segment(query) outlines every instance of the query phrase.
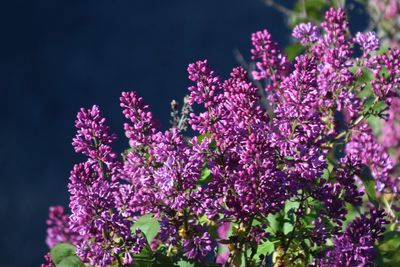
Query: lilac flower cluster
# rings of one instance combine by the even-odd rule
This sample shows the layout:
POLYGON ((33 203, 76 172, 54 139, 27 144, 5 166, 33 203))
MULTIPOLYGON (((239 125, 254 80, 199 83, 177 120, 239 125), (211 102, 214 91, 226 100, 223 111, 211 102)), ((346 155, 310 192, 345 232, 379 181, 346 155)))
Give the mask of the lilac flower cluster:
POLYGON ((374 32, 370 32, 364 33, 358 32, 355 37, 354 39, 355 43, 359 44, 364 52, 366 54, 372 51, 379 49, 379 40, 375 33, 374 32))
POLYGON ((384 225, 388 222, 382 218, 384 214, 382 210, 371 210, 369 217, 363 215, 357 218, 351 223, 347 227, 344 233, 336 237, 333 241, 335 249, 326 251, 324 258, 316 260, 317 266, 329 267, 342 266, 373 266, 373 262, 375 250, 374 245, 376 241, 381 239, 382 235, 385 230, 384 225))
POLYGON ((155 130, 150 114, 140 98, 132 92, 122 94, 121 101, 125 116, 130 120, 131 124, 125 124, 126 134, 130 140, 131 151, 127 153, 122 173, 122 177, 132 183, 132 191, 136 193, 128 199, 127 209, 133 215, 138 212, 142 214, 155 213, 162 219, 162 226, 163 232, 160 236, 160 240, 165 244, 176 244, 183 235, 184 251, 188 258, 203 258, 212 250, 209 244, 209 236, 199 233, 200 226, 188 217, 196 214, 200 201, 196 192, 196 183, 201 173, 209 143, 205 140, 201 143, 194 137, 185 143, 184 136, 176 128, 163 132, 155 130), (142 133, 144 138, 137 139, 142 133), (203 248, 199 254, 197 249, 203 248), (130 111, 141 110, 136 113, 130 111), (131 139, 135 137, 135 143, 131 139), (203 242, 208 245, 202 246, 203 242), (147 131, 146 136, 143 131, 147 131))
POLYGON ((314 25, 310 23, 301 23, 294 28, 292 36, 300 41, 300 43, 304 46, 305 46, 310 43, 312 43, 318 40, 320 35, 318 28, 314 25))
MULTIPOLYGON (((277 157, 273 157, 275 152, 270 140, 269 119, 266 113, 257 103, 259 99, 256 88, 247 80, 247 73, 241 68, 235 68, 232 72, 230 78, 216 87, 220 93, 215 95, 216 99, 210 107, 202 98, 196 100, 209 109, 198 116, 192 114, 190 122, 193 129, 206 129, 216 143, 216 152, 208 159, 213 179, 202 191, 202 197, 206 204, 204 208, 211 219, 220 213, 237 218, 248 219, 252 216, 267 214, 278 211, 289 196, 287 191, 289 187, 286 175, 277 166, 277 157)), ((189 68, 190 77, 195 77, 194 81, 215 79, 212 72, 204 73, 198 76, 192 74, 193 69, 189 68)), ((207 66, 208 62, 204 61, 195 63, 207 66)), ((199 83, 197 88, 198 92, 203 89, 199 83)))
POLYGON ((370 59, 369 64, 375 79, 373 79, 371 83, 373 92, 379 99, 384 101, 390 106, 392 100, 398 96, 397 90, 399 89, 400 83, 400 66, 399 62, 400 54, 400 50, 396 48, 394 49, 389 49, 386 54, 379 55, 375 55, 370 59))
POLYGON ((255 62, 255 69, 234 68, 227 79, 220 78, 205 59, 188 65, 189 78, 194 84, 189 89, 188 103, 180 120, 173 111, 174 121, 188 122, 196 136, 185 135, 183 126, 176 123, 169 130, 158 131, 149 107, 135 92, 123 92, 120 101, 126 121, 124 128, 130 147, 119 157, 112 149, 111 145, 116 136, 111 134, 97 106, 79 111, 75 125, 78 130, 73 142, 75 151, 89 157, 86 161, 75 165, 71 173, 69 186, 71 217, 66 216, 62 207, 51 208, 47 242, 50 248, 60 242, 69 242, 76 246, 76 253, 83 262, 94 266, 129 265, 143 248, 153 256, 159 253, 174 259, 203 262, 216 257, 221 264, 232 265, 244 257, 249 267, 258 248, 271 240, 277 243, 276 258, 288 265, 303 257, 300 251, 317 254, 331 237, 334 245, 317 258, 321 266, 366 266, 373 261, 373 245, 380 237, 385 223, 384 212, 372 209, 370 217, 363 215, 349 224, 345 231, 341 230, 350 205, 363 206, 363 186, 357 183, 361 168, 368 167, 376 181, 378 191, 385 189, 397 192, 392 173, 394 164, 386 149, 398 145, 396 136, 397 116, 392 110, 385 131, 392 132, 389 141, 378 142, 367 123, 369 117, 386 117, 367 104, 369 100, 358 96, 368 88, 358 79, 365 72, 371 72, 375 78, 371 83, 373 104, 397 107, 398 101, 396 93, 400 77, 399 59, 400 51, 394 49, 383 55, 374 54, 380 45, 374 34, 358 34, 354 39, 350 35, 345 14, 342 10, 329 9, 320 27, 310 24, 301 24, 295 28, 293 34, 306 49, 306 54, 297 56, 292 63, 279 50, 268 31, 260 31, 252 35, 252 58, 255 62), (159 223, 159 229, 151 240, 139 229, 132 228, 140 216, 150 214, 159 223), (231 233, 216 237, 213 231, 221 225, 232 228, 231 233), (276 222, 291 223, 292 230, 273 228, 274 217, 276 222), (364 53, 356 58, 353 52, 355 42, 361 46, 364 53), (227 245, 228 253, 215 255, 217 246, 227 245), (264 94, 271 110, 266 111, 262 105, 264 94), (264 88, 259 88, 253 83, 253 79, 261 83, 264 88), (288 253, 299 255, 288 258, 288 253), (293 202, 297 208, 289 208, 293 202), (333 263, 336 258, 341 264, 333 263))
POLYGON ((64 243, 66 242, 75 245, 79 243, 81 239, 80 235, 77 234, 69 229, 69 215, 65 214, 64 207, 60 206, 53 206, 49 208, 49 217, 46 223, 47 223, 47 234, 46 243, 50 249, 51 248, 60 243, 64 243))
POLYGON ((382 145, 379 144, 376 138, 373 134, 371 128, 366 124, 360 124, 355 130, 351 138, 347 144, 346 149, 347 155, 353 156, 359 158, 362 163, 370 166, 373 175, 376 179, 377 183, 377 190, 380 191, 384 190, 385 188, 393 191, 397 191, 396 187, 397 185, 393 183, 390 173, 394 166, 393 161, 382 145))
POLYGON ((44 256, 45 262, 46 263, 41 264, 41 267, 55 267, 55 265, 52 260, 50 253, 48 253, 44 256))
POLYGON ((139 252, 145 241, 143 237, 138 236, 139 232, 131 234, 131 222, 124 218, 124 214, 119 211, 119 204, 116 197, 120 195, 123 187, 119 186, 121 163, 117 158, 110 145, 115 136, 108 133, 108 127, 97 106, 88 109, 83 109, 78 113, 75 125, 78 130, 77 134, 73 141, 73 145, 76 151, 88 156, 88 161, 75 165, 71 173, 69 186, 71 215, 69 225, 70 230, 80 235, 82 239, 76 245, 76 253, 83 261, 98 266, 107 266, 114 261, 121 261, 120 257, 123 257, 123 263, 128 264, 132 262, 132 255, 139 252))
POLYGON ((252 34, 251 38, 253 47, 251 50, 252 55, 251 59, 256 61, 256 70, 253 71, 252 74, 255 80, 259 80, 268 79, 269 82, 267 84, 266 89, 268 88, 272 89, 277 87, 282 77, 287 74, 290 70, 290 64, 286 56, 280 52, 277 44, 272 40, 272 36, 270 34, 267 30, 263 30, 252 34))

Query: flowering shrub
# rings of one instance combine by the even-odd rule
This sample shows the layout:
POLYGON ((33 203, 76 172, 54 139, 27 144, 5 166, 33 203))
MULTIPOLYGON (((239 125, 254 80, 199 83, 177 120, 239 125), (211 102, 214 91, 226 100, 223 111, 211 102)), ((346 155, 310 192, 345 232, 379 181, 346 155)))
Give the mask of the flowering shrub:
POLYGON ((292 35, 306 48, 292 63, 281 51, 266 30, 252 34, 254 69, 234 68, 226 81, 213 71, 206 60, 196 62, 188 66, 189 79, 193 82, 180 113, 176 101, 172 103, 172 128, 163 132, 156 128, 149 106, 134 92, 124 92, 119 100, 127 121, 124 128, 130 147, 119 156, 111 147, 115 135, 111 134, 98 106, 79 110, 75 125, 78 131, 73 141, 74 150, 87 156, 87 161, 75 165, 71 173, 69 185, 71 215, 66 215, 62 207, 50 207, 47 242, 51 250, 43 266, 269 266, 368 266, 392 256, 390 247, 379 246, 387 239, 399 240, 397 206, 400 181, 398 177, 398 112, 388 112, 389 106, 399 107, 398 93, 400 78, 400 51, 396 47, 383 54, 378 53, 379 41, 374 33, 359 33, 353 38, 349 32, 345 14, 342 10, 329 9, 320 27, 309 23, 297 25, 292 35), (374 119, 383 122, 387 138, 377 139, 369 123, 374 119), (193 132, 184 132, 189 125, 193 132))

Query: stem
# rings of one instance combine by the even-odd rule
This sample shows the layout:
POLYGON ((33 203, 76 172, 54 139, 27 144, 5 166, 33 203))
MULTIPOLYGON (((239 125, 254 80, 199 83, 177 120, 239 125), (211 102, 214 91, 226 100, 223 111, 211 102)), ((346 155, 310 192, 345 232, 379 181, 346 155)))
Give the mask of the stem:
POLYGON ((118 254, 115 254, 118 264, 118 267, 122 267, 123 265, 123 264, 118 254))
POLYGON ((303 18, 307 18, 307 12, 305 0, 301 0, 300 3, 301 1, 302 11, 301 9, 302 13, 303 14, 301 14, 303 18))
MULTIPOLYGON (((104 167, 104 165, 103 161, 99 158, 98 157, 97 161, 103 175, 104 179, 105 179, 107 180, 108 176, 107 178, 107 173, 104 167)), ((95 148, 97 152, 97 154, 99 154, 99 150, 98 150, 100 145, 95 137, 93 135, 93 141, 95 148)))
MULTIPOLYGON (((296 230, 296 226, 298 225, 300 220, 300 216, 296 216, 296 218, 295 222, 293 226, 293 229, 291 233, 287 243, 286 244, 284 248, 284 252, 281 258, 283 262, 292 242, 294 238, 296 230)), ((304 196, 304 191, 302 191, 300 205, 299 203, 299 208, 296 210, 300 210, 303 208, 304 200, 306 199, 304 196)))
POLYGON ((246 230, 245 237, 244 242, 243 240, 244 244, 242 246, 244 245, 245 261, 245 265, 248 266, 250 265, 247 265, 251 262, 248 261, 247 255, 247 251, 246 247, 248 236, 251 230, 252 225, 254 218, 255 217, 251 217, 249 221, 249 223, 246 230))
POLYGON ((245 262, 245 266, 249 266, 249 260, 247 252, 247 243, 245 243, 244 246, 244 250, 245 262))
POLYGON ((251 73, 252 73, 252 66, 245 60, 243 56, 237 48, 233 52, 235 57, 237 61, 247 72, 248 79, 258 88, 258 94, 260 97, 259 101, 260 99, 261 104, 267 112, 272 118, 273 115, 273 109, 268 100, 267 97, 264 87, 259 81, 255 80, 254 79, 251 73))
POLYGON ((274 8, 280 12, 287 16, 290 16, 294 14, 295 13, 291 10, 280 4, 279 4, 272 0, 264 0, 265 4, 274 8))
POLYGON ((188 213, 186 209, 184 209, 184 229, 187 233, 188 231, 188 213))
POLYGON ((237 254, 237 251, 243 251, 244 249, 245 261, 245 266, 249 266, 248 263, 249 263, 247 255, 246 246, 246 244, 248 240, 248 236, 251 230, 253 219, 254 221, 254 217, 251 217, 245 231, 243 238, 239 239, 239 243, 237 247, 235 245, 235 250, 233 250, 233 253, 229 255, 229 257, 227 261, 227 266, 231 266, 237 254))
MULTIPOLYGON (((365 113, 361 115, 356 119, 355 118, 354 122, 349 125, 348 129, 338 134, 334 139, 334 140, 338 140, 344 137, 356 126, 366 119, 368 119, 371 114, 371 110, 373 108, 371 108, 365 112, 365 113)), ((375 98, 373 103, 371 106, 371 107, 375 106, 376 102, 377 104, 379 100, 378 98, 375 98)))
POLYGON ((288 17, 293 16, 297 18, 304 19, 316 23, 318 23, 318 21, 313 18, 309 16, 303 16, 307 14, 304 14, 302 11, 299 15, 297 12, 293 12, 293 11, 280 4, 279 4, 273 0, 264 0, 264 3, 269 6, 275 9, 280 12, 284 15, 288 17))

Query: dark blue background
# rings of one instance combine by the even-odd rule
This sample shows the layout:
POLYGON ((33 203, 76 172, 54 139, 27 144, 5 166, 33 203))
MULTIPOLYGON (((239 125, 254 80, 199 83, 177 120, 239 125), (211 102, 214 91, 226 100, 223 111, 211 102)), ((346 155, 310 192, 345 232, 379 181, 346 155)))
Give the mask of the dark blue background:
POLYGON ((164 127, 168 127, 170 99, 181 100, 189 84, 186 72, 187 64, 198 59, 207 58, 218 73, 226 77, 231 68, 237 65, 232 50, 237 48, 247 56, 250 48, 250 33, 267 27, 281 46, 286 44, 290 33, 279 13, 267 7, 259 0, 184 0, 180 1, 164 0, 156 1, 112 0, 46 0, 28 1, 12 0, 2 2, 0 9, 1 40, 0 99, 0 263, 7 266, 39 266, 47 249, 44 243, 48 206, 59 204, 68 205, 67 183, 70 167, 82 158, 74 153, 70 144, 74 133, 73 125, 76 113, 80 107, 99 103, 111 127, 120 137, 115 146, 120 150, 128 144, 122 133, 123 117, 119 107, 118 98, 122 90, 135 90, 146 99, 164 127))

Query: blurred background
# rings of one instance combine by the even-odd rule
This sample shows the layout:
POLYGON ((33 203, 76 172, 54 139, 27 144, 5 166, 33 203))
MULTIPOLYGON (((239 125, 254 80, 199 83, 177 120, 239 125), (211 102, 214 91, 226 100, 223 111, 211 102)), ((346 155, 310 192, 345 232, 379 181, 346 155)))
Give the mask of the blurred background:
MULTIPOLYGON (((252 32, 267 28, 282 47, 289 43, 290 32, 282 14, 264 4, 261 0, 196 0, 145 1, 122 0, 118 1, 94 0, 41 0, 31 1, 14 0, 2 2, 0 10, 1 39, 0 84, 0 175, 0 266, 39 266, 47 249, 45 244, 46 222, 49 205, 68 205, 67 185, 70 168, 82 158, 74 153, 70 143, 75 132, 74 125, 75 115, 79 108, 99 104, 112 129, 119 137, 114 148, 119 152, 128 145, 122 130, 123 118, 119 105, 118 98, 122 90, 136 90, 151 106, 155 117, 159 119, 163 128, 168 127, 171 99, 181 102, 189 84, 186 71, 187 65, 195 60, 208 58, 212 66, 222 77, 226 77, 237 64, 232 50, 239 49, 248 60, 250 47, 250 36, 252 32)), ((292 1, 279 1, 290 8, 292 1)))

